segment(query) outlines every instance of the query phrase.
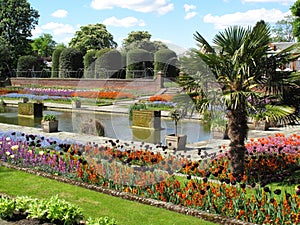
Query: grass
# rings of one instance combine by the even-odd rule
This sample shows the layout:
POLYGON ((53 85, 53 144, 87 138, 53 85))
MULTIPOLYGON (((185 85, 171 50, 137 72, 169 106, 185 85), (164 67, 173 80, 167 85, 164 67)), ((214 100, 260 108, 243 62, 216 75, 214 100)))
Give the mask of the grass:
POLYGON ((189 224, 190 225, 212 225, 216 223, 206 221, 190 216, 184 215, 163 209, 129 201, 79 187, 63 183, 53 180, 33 175, 23 172, 3 167, 0 167, 0 193, 5 193, 12 196, 28 196, 41 199, 44 198, 49 198, 50 196, 58 194, 62 198, 81 207, 85 216, 95 218, 95 217, 108 216, 114 218, 118 221, 118 224, 127 225, 143 224, 144 225, 150 224, 157 225, 161 224, 166 225, 189 224))

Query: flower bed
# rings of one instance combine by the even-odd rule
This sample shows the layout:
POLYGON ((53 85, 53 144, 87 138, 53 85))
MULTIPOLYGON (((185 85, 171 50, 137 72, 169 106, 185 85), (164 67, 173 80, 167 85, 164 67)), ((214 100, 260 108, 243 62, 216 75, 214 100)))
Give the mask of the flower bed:
MULTIPOLYGON (((190 208, 254 223, 282 224, 286 223, 297 224, 300 220, 299 208, 300 204, 299 191, 292 193, 283 193, 280 189, 272 190, 268 186, 263 187, 257 184, 253 185, 252 195, 247 194, 246 184, 252 181, 252 177, 244 176, 243 180, 236 180, 227 173, 226 160, 226 153, 213 160, 211 167, 205 168, 206 172, 200 174, 208 176, 201 179, 191 179, 191 175, 187 176, 186 182, 180 183, 174 174, 184 163, 184 170, 188 173, 198 168, 201 163, 191 162, 184 159, 179 159, 168 154, 163 155, 156 153, 165 149, 147 149, 145 144, 139 149, 135 149, 131 146, 112 141, 108 142, 105 146, 99 146, 95 144, 65 143, 55 143, 49 140, 45 146, 37 142, 43 138, 19 133, 3 133, 1 141, 0 158, 11 165, 26 166, 32 169, 66 177, 70 179, 94 185, 93 187, 100 187, 127 193, 146 198, 170 203, 174 206, 180 206, 190 208), (210 181, 207 177, 217 173, 222 182, 210 181), (156 162, 151 162, 151 154, 156 162), (134 165, 135 161, 139 166, 134 165)), ((275 137, 270 137, 268 143, 272 144, 273 140, 278 144, 275 148, 285 145, 286 150, 280 149, 281 154, 296 154, 289 157, 292 158, 298 157, 289 165, 299 166, 299 148, 298 136, 284 137, 280 135, 275 137)), ((267 146, 266 139, 260 139, 257 141, 253 140, 247 146, 250 155, 253 146, 267 146)), ((256 160, 256 163, 269 161, 256 160)), ((273 165, 267 163, 266 168, 273 165)), ((284 156, 278 155, 279 160, 284 156)), ((257 151, 251 157, 257 155, 257 151)))

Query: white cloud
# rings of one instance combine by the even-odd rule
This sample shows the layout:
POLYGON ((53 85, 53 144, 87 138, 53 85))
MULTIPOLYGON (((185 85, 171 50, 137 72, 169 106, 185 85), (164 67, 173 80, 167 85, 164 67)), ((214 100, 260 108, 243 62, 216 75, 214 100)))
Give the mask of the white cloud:
POLYGON ((66 10, 60 9, 58 10, 57 10, 51 14, 53 17, 59 18, 63 18, 67 17, 68 13, 66 10))
POLYGON ((103 24, 113 26, 120 27, 124 27, 141 26, 145 26, 145 22, 134 17, 127 17, 120 19, 117 18, 113 16, 108 18, 103 21, 103 24))
POLYGON ((196 16, 198 14, 195 12, 188 12, 184 18, 185 19, 187 20, 192 18, 196 16))
POLYGON ((272 3, 270 2, 274 3, 277 3, 285 5, 289 5, 297 1, 295 0, 242 0, 243 3, 252 2, 267 3, 267 2, 272 3))
POLYGON ((194 5, 183 4, 185 5, 183 6, 185 10, 185 12, 190 12, 188 11, 193 10, 197 7, 194 5))
POLYGON ((264 8, 261 9, 251 10, 244 12, 238 12, 231 14, 227 14, 220 16, 213 16, 212 14, 208 14, 204 16, 203 21, 206 23, 212 23, 216 29, 224 29, 228 27, 229 26, 235 25, 246 26, 251 26, 255 25, 257 21, 263 20, 266 22, 270 23, 274 23, 284 18, 284 16, 288 14, 276 9, 267 10, 264 8))
POLYGON ((146 13, 153 12, 157 12, 157 13, 162 15, 167 13, 173 10, 174 8, 174 4, 169 2, 171 1, 169 0, 128 0, 124 1, 116 0, 93 0, 90 5, 93 8, 99 10, 109 9, 113 9, 115 7, 123 8, 135 11, 146 13))
POLYGON ((54 35, 60 35, 73 34, 75 33, 75 29, 71 25, 67 24, 57 23, 51 22, 41 26, 42 29, 44 30, 48 30, 52 31, 54 35))
POLYGON ((35 29, 31 30, 31 33, 33 37, 36 37, 42 34, 43 32, 43 30, 38 26, 36 26, 35 29))

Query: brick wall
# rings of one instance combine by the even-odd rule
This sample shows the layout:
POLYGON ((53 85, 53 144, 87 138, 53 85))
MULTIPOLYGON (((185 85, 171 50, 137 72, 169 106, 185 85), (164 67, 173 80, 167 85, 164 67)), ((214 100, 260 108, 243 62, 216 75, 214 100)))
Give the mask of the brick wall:
POLYGON ((16 78, 11 78, 11 86, 21 86, 34 85, 52 87, 61 87, 84 88, 109 88, 114 89, 118 88, 120 89, 139 90, 152 91, 156 91, 160 90, 163 86, 163 79, 160 73, 153 79, 104 79, 106 80, 98 79, 86 79, 64 78, 65 79, 59 78, 20 78, 22 77, 16 78))

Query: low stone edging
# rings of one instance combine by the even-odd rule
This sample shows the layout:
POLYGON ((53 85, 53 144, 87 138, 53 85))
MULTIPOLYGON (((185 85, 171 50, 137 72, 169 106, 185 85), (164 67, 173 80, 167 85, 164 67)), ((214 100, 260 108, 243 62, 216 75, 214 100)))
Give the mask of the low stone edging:
POLYGON ((71 179, 53 175, 48 173, 33 170, 29 168, 24 168, 13 165, 0 161, 0 166, 4 166, 8 168, 15 169, 21 171, 38 176, 47 178, 61 182, 74 185, 98 192, 127 200, 138 202, 142 204, 153 206, 165 209, 176 212, 181 214, 193 216, 204 220, 222 224, 227 225, 255 225, 255 224, 223 216, 217 214, 213 214, 199 210, 177 205, 170 203, 148 198, 144 198, 139 196, 124 192, 122 192, 102 187, 95 185, 73 180, 71 179))

